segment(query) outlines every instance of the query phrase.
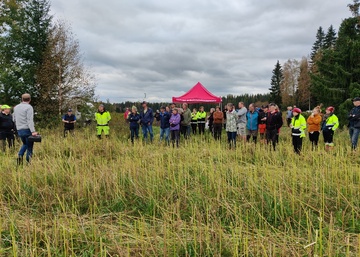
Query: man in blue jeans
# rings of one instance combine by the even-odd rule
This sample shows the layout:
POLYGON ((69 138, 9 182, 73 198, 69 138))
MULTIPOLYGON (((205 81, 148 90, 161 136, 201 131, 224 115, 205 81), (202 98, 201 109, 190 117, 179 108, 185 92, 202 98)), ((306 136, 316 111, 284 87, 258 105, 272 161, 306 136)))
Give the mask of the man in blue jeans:
POLYGON ((154 118, 153 112, 152 109, 147 106, 147 102, 143 100, 142 105, 143 109, 140 113, 141 127, 142 127, 143 137, 146 142, 147 138, 147 132, 149 132, 150 136, 150 140, 152 143, 153 139, 153 131, 152 126, 154 118))
POLYGON ((26 151, 26 161, 29 163, 31 159, 33 151, 33 142, 29 142, 28 137, 32 135, 34 136, 38 133, 35 131, 33 118, 34 114, 33 108, 30 104, 31 98, 30 94, 23 94, 21 103, 14 107, 13 117, 18 134, 23 144, 20 149, 17 161, 18 165, 21 165, 23 161, 23 157, 26 151))
POLYGON ((360 97, 355 97, 353 100, 354 108, 350 111, 349 116, 349 131, 352 148, 354 151, 357 147, 358 139, 360 131, 360 97))

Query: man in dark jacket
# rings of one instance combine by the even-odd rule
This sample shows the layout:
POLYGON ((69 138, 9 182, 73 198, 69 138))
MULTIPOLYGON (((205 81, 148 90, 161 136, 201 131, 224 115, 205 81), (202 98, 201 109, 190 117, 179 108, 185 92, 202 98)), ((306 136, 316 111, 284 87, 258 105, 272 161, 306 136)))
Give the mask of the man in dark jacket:
POLYGON ((167 112, 165 107, 163 105, 160 109, 160 143, 163 139, 165 135, 165 141, 168 146, 169 144, 169 143, 170 137, 169 139, 170 131, 170 124, 169 122, 171 114, 167 112))
POLYGON ((2 110, 0 114, 0 139, 2 142, 3 151, 6 151, 6 140, 7 140, 9 148, 13 147, 14 145, 14 138, 15 140, 14 133, 15 126, 14 124, 12 115, 10 113, 10 106, 6 105, 2 105, 1 108, 2 110))
POLYGON ((269 112, 267 113, 266 120, 266 137, 268 145, 271 141, 273 146, 274 152, 276 148, 278 130, 282 127, 283 123, 281 114, 276 110, 276 104, 272 103, 269 106, 269 112))
POLYGON ((74 126, 76 122, 76 116, 72 113, 72 109, 68 109, 68 113, 63 116, 62 121, 64 124, 64 137, 66 137, 67 133, 68 132, 72 134, 73 137, 74 135, 74 130, 75 126, 74 126))
POLYGON ((357 146, 359 134, 360 132, 360 97, 356 97, 353 99, 353 103, 355 107, 350 111, 348 119, 349 119, 349 130, 350 138, 352 146, 352 149, 355 150, 357 146))
POLYGON ((147 102, 143 100, 142 105, 143 109, 140 114, 141 124, 143 135, 144 140, 146 141, 147 139, 147 135, 148 131, 150 135, 150 140, 152 143, 153 139, 153 131, 152 126, 154 118, 153 112, 152 109, 147 106, 147 102))

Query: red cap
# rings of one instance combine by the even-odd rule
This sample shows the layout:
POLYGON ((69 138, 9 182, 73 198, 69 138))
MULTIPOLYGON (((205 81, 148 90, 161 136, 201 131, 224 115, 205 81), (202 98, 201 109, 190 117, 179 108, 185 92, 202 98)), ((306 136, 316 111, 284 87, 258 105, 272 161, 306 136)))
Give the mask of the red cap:
POLYGON ((292 111, 300 114, 302 112, 300 108, 294 108, 292 111))
POLYGON ((334 112, 335 108, 331 106, 330 106, 325 109, 331 112, 334 112))

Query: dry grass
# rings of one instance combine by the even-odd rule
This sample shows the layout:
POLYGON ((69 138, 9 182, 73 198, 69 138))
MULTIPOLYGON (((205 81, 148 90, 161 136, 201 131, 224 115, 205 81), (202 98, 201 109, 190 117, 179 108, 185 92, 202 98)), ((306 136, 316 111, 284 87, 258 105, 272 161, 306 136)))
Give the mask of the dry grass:
POLYGON ((360 256, 360 180, 359 153, 351 154, 346 132, 335 134, 337 146, 334 152, 311 151, 307 139, 301 158, 293 153, 287 128, 283 129, 278 152, 272 152, 266 145, 239 144, 235 152, 227 149, 224 134, 221 145, 208 137, 194 137, 187 141, 182 140, 179 149, 159 145, 156 137, 154 143, 145 145, 140 141, 133 146, 127 139, 128 130, 125 124, 121 124, 121 115, 115 116, 111 139, 98 141, 92 128, 78 130, 75 139, 61 137, 61 131, 42 131, 44 142, 35 145, 35 154, 32 164, 16 169, 15 162, 16 152, 9 152, 0 156, 0 206, 0 255, 5 256, 360 256))

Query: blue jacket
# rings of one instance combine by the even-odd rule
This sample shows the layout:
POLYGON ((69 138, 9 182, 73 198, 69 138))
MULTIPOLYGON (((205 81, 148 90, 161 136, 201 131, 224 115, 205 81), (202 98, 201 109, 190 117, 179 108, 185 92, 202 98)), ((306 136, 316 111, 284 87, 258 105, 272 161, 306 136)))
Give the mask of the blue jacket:
POLYGON ((128 116, 128 118, 127 118, 130 123, 130 129, 137 128, 139 127, 138 121, 140 120, 140 115, 139 113, 133 114, 134 113, 129 113, 128 116))
POLYGON ((256 111, 255 110, 252 114, 249 110, 246 114, 247 122, 246 126, 248 130, 258 130, 259 118, 259 113, 256 111))
POLYGON ((151 126, 152 125, 154 118, 153 112, 151 108, 148 108, 145 114, 143 109, 140 113, 141 124, 146 125, 148 125, 149 122, 151 126))
POLYGON ((170 121, 170 115, 169 113, 165 111, 164 113, 160 113, 160 128, 162 129, 169 128, 170 126, 169 119, 170 121))

